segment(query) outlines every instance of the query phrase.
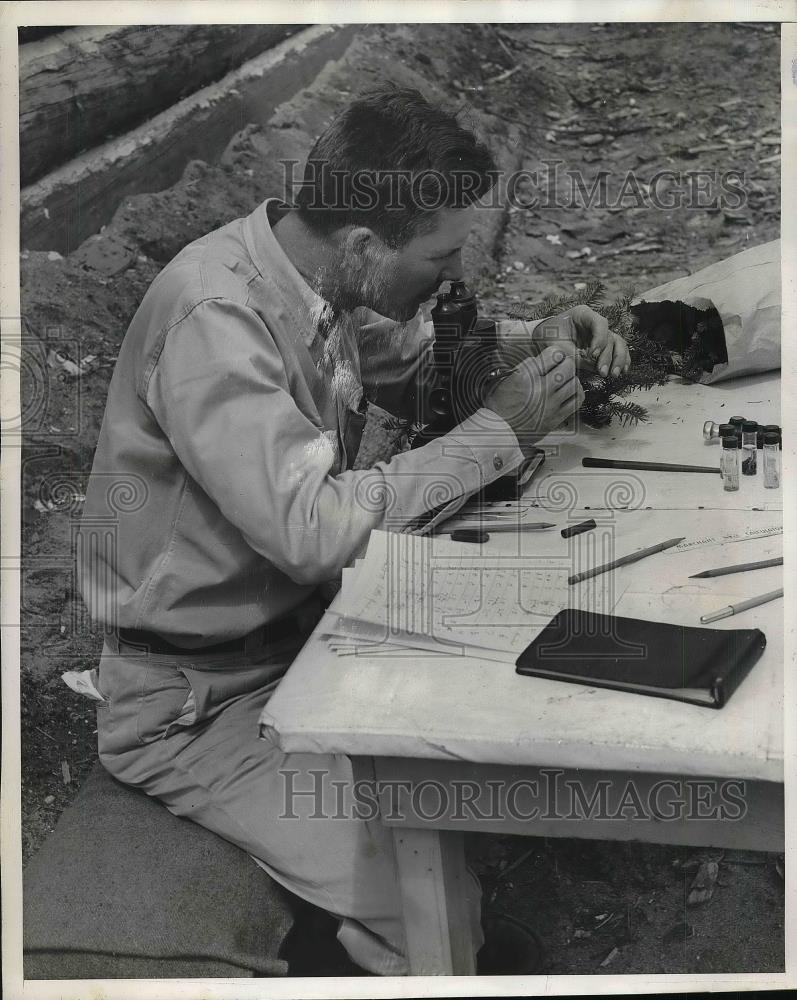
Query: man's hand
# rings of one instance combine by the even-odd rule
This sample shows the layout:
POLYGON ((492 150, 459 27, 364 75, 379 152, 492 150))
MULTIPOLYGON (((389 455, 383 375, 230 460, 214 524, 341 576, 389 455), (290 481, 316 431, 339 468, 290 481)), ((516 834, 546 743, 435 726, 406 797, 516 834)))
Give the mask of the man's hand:
POLYGON ((578 410, 584 399, 584 393, 576 374, 575 349, 564 340, 554 346, 545 348, 535 357, 525 359, 507 376, 487 391, 484 404, 507 421, 517 436, 520 447, 525 452, 531 449, 535 442, 562 424, 578 410))
POLYGON ((606 319, 586 305, 579 305, 557 316, 546 318, 533 331, 532 340, 541 344, 552 343, 569 340, 585 351, 602 375, 618 375, 628 371, 630 364, 630 357, 628 347, 624 339, 610 330, 606 319))

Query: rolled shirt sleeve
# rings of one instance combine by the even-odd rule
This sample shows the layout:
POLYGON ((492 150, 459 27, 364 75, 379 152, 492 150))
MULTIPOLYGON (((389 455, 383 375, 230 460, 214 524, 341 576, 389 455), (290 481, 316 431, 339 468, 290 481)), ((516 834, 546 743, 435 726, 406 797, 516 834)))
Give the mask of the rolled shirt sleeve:
POLYGON ((364 549, 372 528, 400 530, 429 510, 458 496, 472 493, 517 467, 524 459, 510 426, 494 413, 483 408, 446 435, 415 451, 403 453, 368 470, 336 472, 335 435, 297 404, 279 351, 262 319, 247 306, 224 298, 204 299, 168 333, 145 388, 146 401, 184 468, 252 548, 298 583, 318 583, 333 578, 364 549))

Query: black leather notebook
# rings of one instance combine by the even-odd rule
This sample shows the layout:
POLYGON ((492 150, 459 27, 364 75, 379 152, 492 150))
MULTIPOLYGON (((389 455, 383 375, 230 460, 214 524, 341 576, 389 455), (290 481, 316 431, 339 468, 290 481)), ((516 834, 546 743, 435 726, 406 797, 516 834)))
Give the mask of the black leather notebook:
POLYGON ((714 708, 722 708, 763 652, 767 637, 758 629, 727 630, 685 626, 597 614, 574 609, 565 609, 557 614, 517 660, 517 673, 661 697, 714 708))

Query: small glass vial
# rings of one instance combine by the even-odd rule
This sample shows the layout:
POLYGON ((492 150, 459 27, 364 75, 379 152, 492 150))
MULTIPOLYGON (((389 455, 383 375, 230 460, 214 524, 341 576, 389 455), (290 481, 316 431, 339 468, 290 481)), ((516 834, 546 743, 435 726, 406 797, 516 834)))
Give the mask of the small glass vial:
POLYGON ((742 437, 741 441, 742 455, 742 474, 746 476, 755 476, 757 473, 757 438, 758 424, 754 421, 745 421, 742 426, 742 437))
POLYGON ((729 434, 722 438, 722 448, 720 469, 723 482, 724 491, 735 491, 739 489, 740 452, 738 436, 729 434))
POLYGON ((781 427, 778 425, 768 424, 770 425, 759 425, 758 432, 758 446, 759 448, 763 447, 763 441, 764 435, 773 433, 781 437, 781 427))
POLYGON ((703 426, 703 436, 705 441, 709 442, 717 440, 720 441, 722 437, 726 434, 736 433, 734 426, 729 423, 718 423, 714 421, 706 421, 703 426))
POLYGON ((729 419, 729 423, 734 426, 736 435, 741 436, 742 430, 742 425, 746 422, 746 418, 742 416, 734 416, 729 419))
POLYGON ((781 474, 781 464, 780 435, 775 433, 765 433, 763 441, 762 456, 764 488, 775 489, 780 488, 781 474))

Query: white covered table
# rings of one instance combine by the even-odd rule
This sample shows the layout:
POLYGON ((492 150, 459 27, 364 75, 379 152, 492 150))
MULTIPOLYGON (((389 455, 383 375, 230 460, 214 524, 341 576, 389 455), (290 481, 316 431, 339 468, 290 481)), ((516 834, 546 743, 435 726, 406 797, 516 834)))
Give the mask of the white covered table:
MULTIPOLYGON (((474 955, 465 920, 463 830, 783 850, 783 600, 716 623, 719 628, 759 627, 767 636, 766 651, 724 709, 717 710, 633 694, 516 675, 513 665, 467 656, 416 653, 336 656, 321 637, 336 617, 332 606, 268 703, 264 723, 283 751, 348 754, 358 777, 381 783, 381 819, 393 827, 411 967, 414 974, 473 974, 474 955)), ((710 579, 688 579, 699 570, 782 554, 781 491, 763 490, 762 477, 744 478, 738 493, 724 493, 719 475, 646 473, 582 468, 582 455, 710 465, 719 462, 719 446, 702 443, 702 424, 707 418, 723 422, 736 413, 763 423, 779 423, 779 379, 776 374, 707 387, 675 383, 638 396, 651 413, 651 423, 634 428, 613 427, 545 440, 551 454, 528 492, 542 506, 538 520, 556 521, 557 529, 517 536, 494 534, 484 549, 511 562, 551 557, 563 573, 675 536, 686 536, 685 544, 604 576, 621 594, 614 614, 696 625, 701 614, 781 585, 781 567, 710 579), (557 530, 592 516, 597 529, 566 541, 557 530)))

